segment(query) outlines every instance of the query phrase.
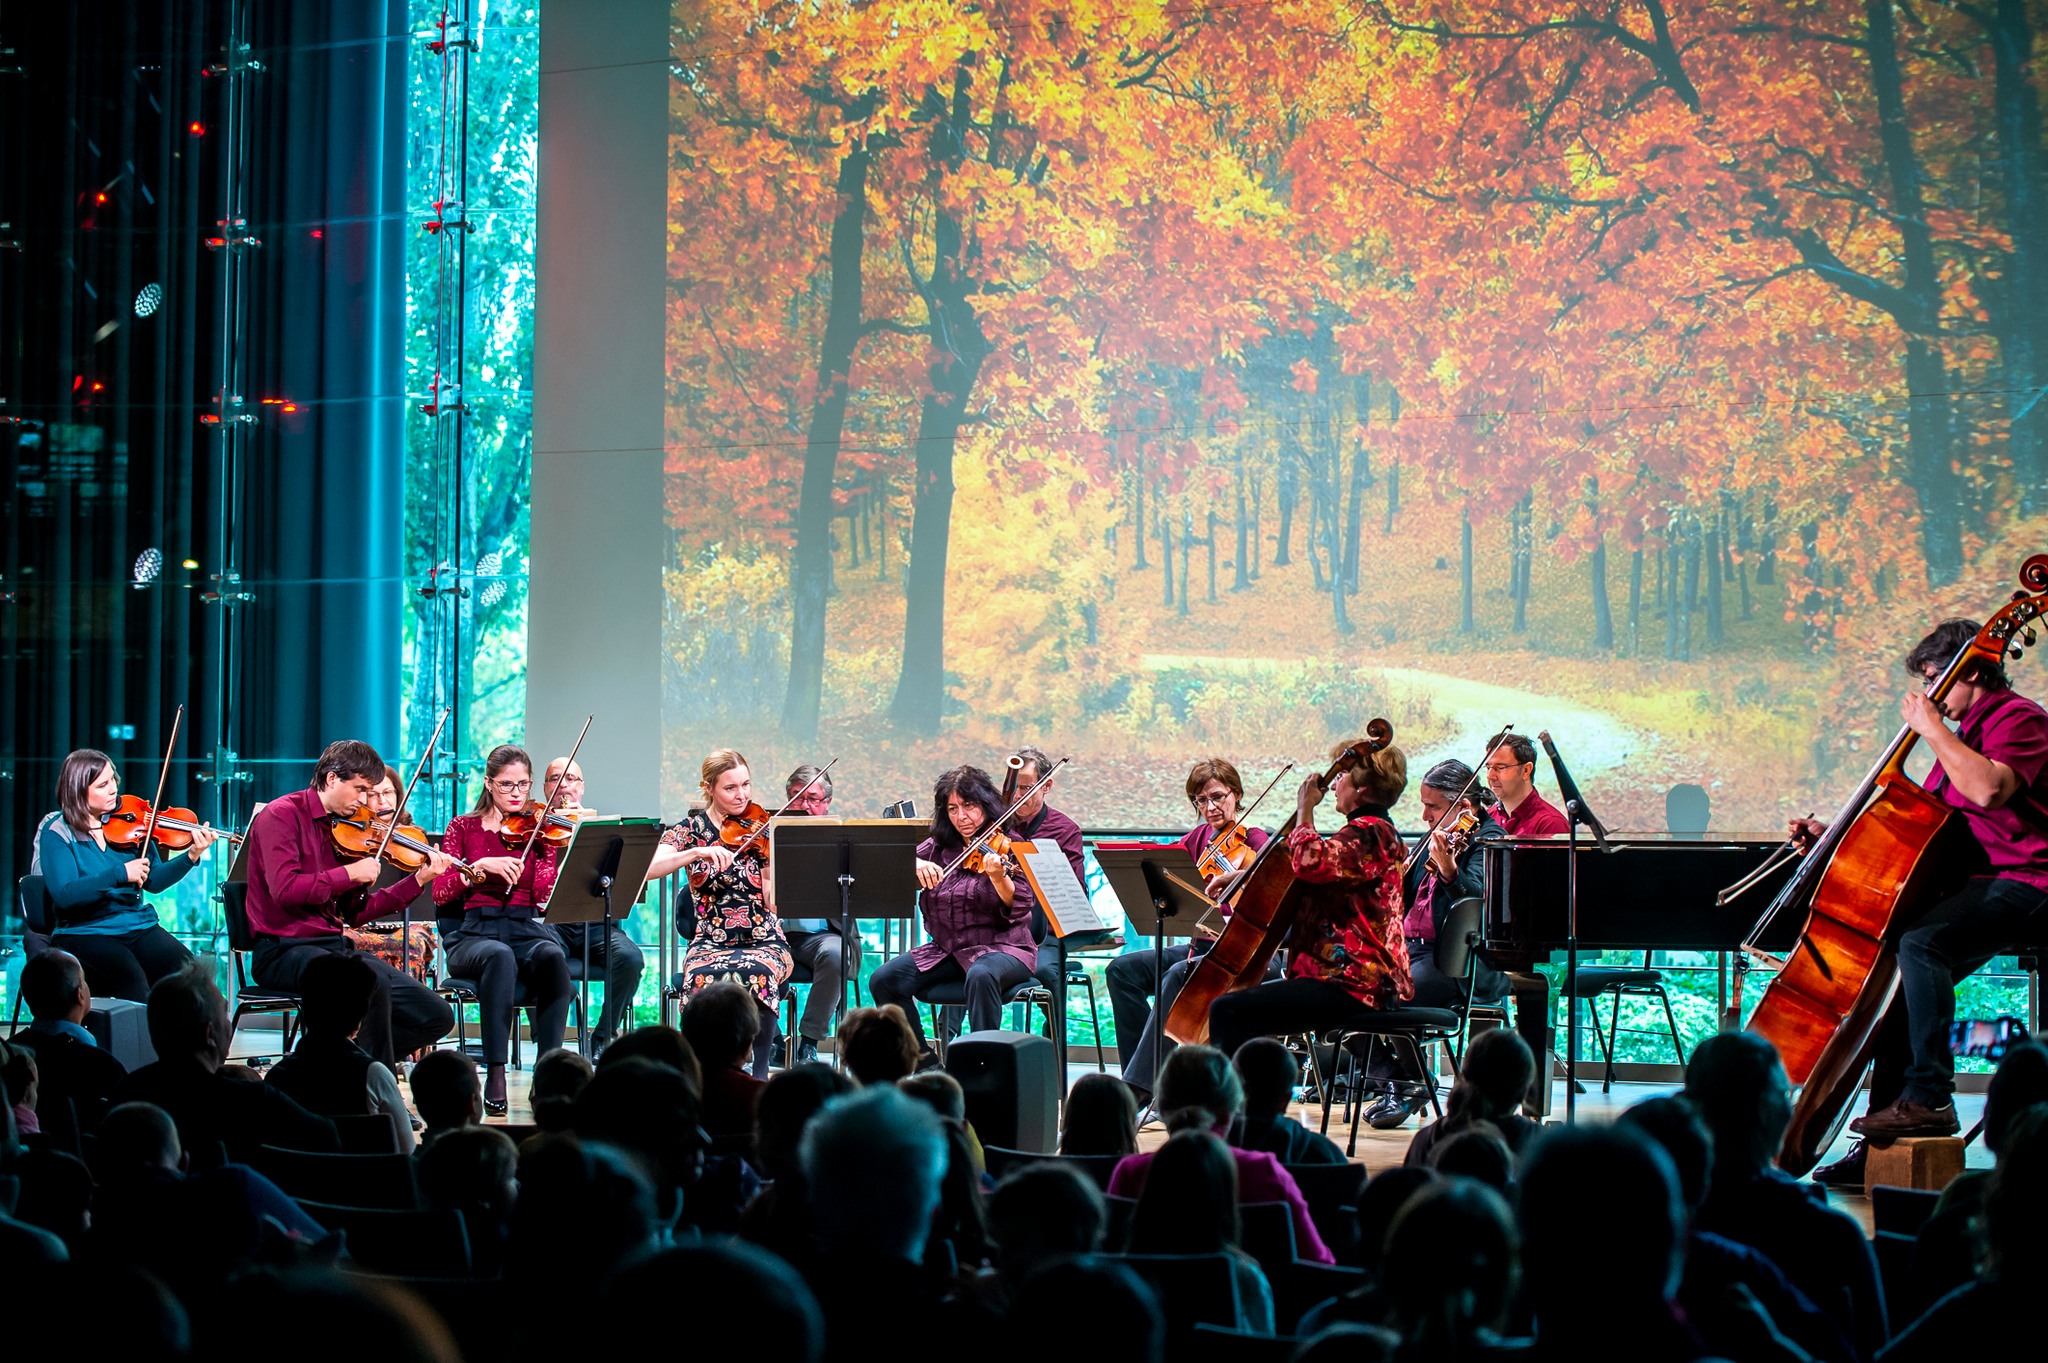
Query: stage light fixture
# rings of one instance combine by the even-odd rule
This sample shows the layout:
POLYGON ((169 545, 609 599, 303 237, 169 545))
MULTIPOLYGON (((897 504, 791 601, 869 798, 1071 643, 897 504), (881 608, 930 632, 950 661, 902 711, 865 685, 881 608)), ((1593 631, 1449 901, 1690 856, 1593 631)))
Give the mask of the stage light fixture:
POLYGON ((132 571, 133 577, 132 586, 139 590, 155 582, 163 566, 163 557, 160 550, 153 546, 144 550, 136 559, 132 571))
POLYGON ((134 313, 139 318, 146 318, 154 314, 162 304, 163 292, 159 284, 153 282, 145 285, 137 294, 134 303, 134 313))

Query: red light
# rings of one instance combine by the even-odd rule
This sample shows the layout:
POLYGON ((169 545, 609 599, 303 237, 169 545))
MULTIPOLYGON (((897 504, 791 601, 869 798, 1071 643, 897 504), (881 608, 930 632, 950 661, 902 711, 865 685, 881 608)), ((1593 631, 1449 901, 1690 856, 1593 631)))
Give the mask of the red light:
POLYGON ((316 239, 324 240, 324 230, 315 228, 311 232, 311 236, 316 239))
POLYGON ((105 203, 108 196, 103 192, 96 193, 96 202, 101 203, 105 203))
POLYGON ((105 385, 101 382, 96 381, 91 385, 92 391, 96 392, 104 390, 105 385))
POLYGON ((282 410, 286 413, 295 413, 298 409, 297 404, 288 402, 283 405, 282 410))
POLYGON ((201 122, 195 121, 188 125, 188 130, 191 135, 198 136, 204 134, 204 127, 201 122))

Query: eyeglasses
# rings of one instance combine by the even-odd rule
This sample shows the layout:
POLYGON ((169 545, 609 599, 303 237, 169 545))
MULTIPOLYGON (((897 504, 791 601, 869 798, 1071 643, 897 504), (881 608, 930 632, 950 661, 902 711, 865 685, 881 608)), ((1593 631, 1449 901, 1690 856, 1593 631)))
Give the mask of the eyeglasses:
POLYGON ((491 788, 505 794, 512 794, 531 791, 533 782, 529 779, 520 781, 493 781, 489 783, 491 788))
POLYGON ((1191 802, 1194 808, 1198 810, 1214 807, 1219 808, 1224 807, 1231 798, 1231 794, 1227 792, 1219 795, 1204 794, 1194 797, 1191 802))
POLYGON ((1490 773, 1504 773, 1519 770, 1522 766, 1534 765, 1530 763, 1522 763, 1518 762, 1506 764, 1486 763, 1484 769, 1490 773))

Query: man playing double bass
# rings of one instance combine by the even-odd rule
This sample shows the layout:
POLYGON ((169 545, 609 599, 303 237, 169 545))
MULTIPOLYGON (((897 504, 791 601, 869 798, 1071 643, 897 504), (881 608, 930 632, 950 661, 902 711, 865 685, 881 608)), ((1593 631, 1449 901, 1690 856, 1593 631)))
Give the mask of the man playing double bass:
MULTIPOLYGON (((1976 658, 1939 702, 1911 690, 1900 702, 1904 721, 1929 744, 1937 760, 1925 789, 1958 812, 1968 836, 1937 844, 1937 901, 1897 941, 1901 988, 1879 1028, 1867 1113, 1850 1126, 1861 1138, 1846 1157, 1815 1172, 1826 1184, 1863 1184, 1865 1143, 1887 1144, 1902 1137, 1953 1135, 1959 1130, 1950 1039, 1958 982, 2047 926, 2048 922, 2048 711, 2012 690, 2000 663, 1976 658)), ((1979 631, 1974 621, 1951 618, 1915 645, 1904 666, 1930 686, 1979 631)), ((1792 837, 1808 846, 1826 830, 1814 820, 1793 820, 1792 837)))

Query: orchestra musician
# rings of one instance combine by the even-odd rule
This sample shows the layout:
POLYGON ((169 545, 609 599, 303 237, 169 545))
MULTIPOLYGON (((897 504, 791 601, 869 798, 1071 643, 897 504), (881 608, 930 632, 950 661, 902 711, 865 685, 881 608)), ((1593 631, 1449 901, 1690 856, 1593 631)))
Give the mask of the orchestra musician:
MULTIPOLYGON (((438 942, 433 924, 425 922, 411 922, 395 928, 373 924, 360 927, 345 927, 344 933, 356 950, 370 953, 419 980, 425 980, 432 972, 438 942)), ((387 819, 398 813, 404 781, 397 771, 387 764, 384 778, 372 789, 368 802, 373 815, 379 819, 387 819)), ((405 877, 403 872, 387 867, 379 886, 405 877)))
MULTIPOLYGON (((1408 1002, 1415 1007, 1450 1008, 1465 1004, 1465 981, 1443 975, 1435 965, 1435 944, 1451 904, 1483 895, 1483 861, 1479 844, 1507 836, 1499 822, 1483 817, 1492 803, 1491 792, 1483 785, 1468 786, 1474 774, 1464 762, 1450 758, 1433 765, 1421 779, 1418 791, 1430 845, 1404 884, 1405 915, 1402 929, 1408 954, 1413 992, 1408 1002), (1462 813, 1481 817, 1469 836, 1453 839, 1451 826, 1462 813)), ((1376 1129, 1395 1130, 1426 1103, 1433 1076, 1417 1070, 1404 1050, 1376 1042, 1367 1077, 1385 1083, 1389 1091, 1365 1109, 1365 1119, 1376 1129)), ((1506 995, 1509 982, 1501 972, 1476 958, 1473 964, 1473 1002, 1495 1003, 1506 995)))
POLYGON ((985 771, 970 765, 947 771, 935 784, 930 835, 915 851, 921 911, 931 941, 885 963, 871 976, 870 989, 877 1007, 895 1003, 903 1009, 920 1046, 919 1070, 936 1067, 938 1061, 924 1031, 914 1000, 938 982, 964 981, 968 1021, 973 1030, 997 1029, 1006 993, 1032 977, 1038 956, 1032 921, 1037 902, 1027 879, 1001 855, 984 855, 978 871, 961 858, 966 846, 1005 812, 998 790, 985 771))
MULTIPOLYGON (((2000 663, 1976 658, 1938 703, 1919 690, 1909 690, 1900 702, 1904 721, 1927 742, 1937 760, 1924 789, 1958 812, 1967 836, 1937 844, 1939 898, 1897 941, 1900 989, 1878 1030, 1866 1115, 1849 1125, 1860 1138, 1847 1156, 1815 1172, 1823 1184, 1863 1183, 1866 1143, 1886 1144, 1903 1137, 1954 1135, 1959 1129, 1950 1038, 1958 982, 2048 927, 2048 710, 2013 690, 2000 663)), ((1931 685, 1980 629, 1973 620, 1945 620, 1910 650, 1904 665, 1915 677, 1931 685)), ((1812 819, 1792 820, 1793 839, 1809 847, 1827 828, 1812 819)))
MULTIPOLYGON (((587 979, 605 981, 606 991, 603 1008, 592 1035, 593 1050, 601 1052, 627 1023, 645 968, 644 954, 619 923, 586 922, 553 924, 570 961, 588 961, 587 979)), ((552 802, 559 788, 561 798, 556 807, 573 812, 588 812, 584 806, 585 781, 581 768, 565 756, 552 759, 545 769, 541 799, 552 802)))
POLYGON ((181 968, 193 955, 162 926, 156 911, 142 896, 170 889, 201 860, 218 835, 204 828, 192 830, 192 846, 182 854, 157 859, 146 844, 132 852, 108 844, 102 820, 120 805, 119 775, 108 755, 88 748, 69 753, 60 767, 56 793, 59 807, 40 821, 32 857, 31 874, 41 875, 57 928, 50 945, 74 955, 82 963, 92 995, 144 1001, 150 985, 181 968))
MULTIPOLYGON (((366 805, 373 789, 386 775, 386 765, 373 747, 360 741, 342 740, 329 744, 316 763, 311 785, 267 803, 252 819, 247 836, 247 916, 256 939, 251 961, 255 980, 266 988, 295 992, 303 967, 320 953, 352 951, 343 928, 382 917, 399 918, 418 891, 450 866, 445 855, 432 850, 416 874, 373 892, 382 864, 371 856, 344 861, 329 833, 332 819, 350 816, 366 805)), ((357 1041, 371 1056, 393 1066, 398 1056, 418 1050, 446 1035, 455 1021, 449 1003, 422 984, 382 960, 371 957, 380 984, 357 1041)))
POLYGON ((1532 740, 1516 732, 1498 736, 1485 761, 1485 779, 1498 802, 1491 812, 1509 837, 1528 838, 1569 834, 1569 824, 1564 814, 1535 790, 1536 747, 1532 740))
MULTIPOLYGON (((1077 884, 1086 885, 1083 836, 1079 825, 1070 817, 1047 803, 1047 795, 1057 783, 1056 776, 1019 805, 1006 824, 1005 832, 1013 839, 1039 844, 1048 838, 1057 843, 1072 867, 1077 884)), ((1014 753, 1023 762, 1016 774, 1016 789, 1020 795, 1038 784, 1054 767, 1053 761, 1038 747, 1026 744, 1014 753)))
MULTIPOLYGON (((1162 952, 1165 971, 1155 982, 1155 950, 1148 946, 1136 947, 1112 959, 1105 971, 1105 982, 1112 1004, 1123 1078, 1137 1093, 1141 1106, 1149 1101, 1162 1056, 1160 1025, 1172 1008, 1189 973, 1209 944, 1205 942, 1167 945, 1162 952), (1147 1007, 1156 982, 1158 989, 1157 1007, 1147 1007)), ((1220 757, 1204 757, 1191 768, 1186 781, 1186 794, 1200 821, 1179 842, 1198 863, 1215 839, 1237 822, 1244 798, 1242 779, 1234 764, 1220 757)), ((1214 900, 1223 901, 1243 873, 1243 867, 1206 878, 1204 888, 1214 900)), ((1242 831, 1251 855, 1271 840, 1264 830, 1248 826, 1242 831)), ((1226 919, 1230 911, 1225 902, 1220 912, 1226 919)), ((1169 1037, 1165 1042, 1167 1055, 1174 1046, 1169 1037)))
MULTIPOLYGON (((786 919, 783 924, 794 962, 810 969, 814 979, 799 1023, 794 1064, 810 1063, 817 1059, 817 1044, 824 1039, 843 997, 843 963, 857 974, 860 957, 858 932, 845 941, 830 919, 786 919)), ((785 798, 790 801, 786 814, 818 817, 829 816, 833 793, 831 778, 814 765, 803 765, 790 773, 785 784, 785 798)))
POLYGON ((700 787, 706 804, 663 835, 663 845, 678 856, 657 862, 657 875, 663 867, 685 866, 697 908, 697 927, 682 962, 682 999, 717 982, 736 982, 752 992, 764 1016, 755 1044, 752 1069, 756 1078, 766 1078, 778 1032, 777 1007, 793 963, 782 925, 764 891, 767 839, 765 832, 738 853, 721 839, 722 830, 753 808, 750 767, 743 755, 729 748, 709 753, 701 766, 700 787))
MULTIPOLYGON (((1285 842, 1302 894, 1285 945, 1289 952, 1285 978, 1222 995, 1212 1005, 1209 1019, 1210 1043, 1229 1056, 1250 1037, 1316 1031, 1343 1025, 1364 1010, 1397 1006, 1413 993, 1404 936, 1401 873, 1406 849, 1390 821, 1390 808, 1406 788, 1406 757, 1400 748, 1389 745, 1356 759, 1340 771, 1327 792, 1346 823, 1327 838, 1315 831, 1314 811, 1325 795, 1321 774, 1312 774, 1297 791, 1297 824, 1285 842)), ((1354 744, 1338 744, 1331 752, 1338 759, 1354 744)))
POLYGON ((506 816, 527 813, 533 786, 530 756, 520 747, 500 744, 486 758, 483 786, 470 812, 450 819, 441 843, 444 854, 466 862, 483 877, 475 881, 451 866, 433 880, 433 897, 440 915, 461 914, 461 925, 446 935, 447 969, 452 976, 476 981, 480 1016, 480 1035, 486 1069, 483 1097, 486 1110, 495 1115, 506 1111, 509 1044, 522 988, 526 998, 537 1056, 562 1046, 572 993, 565 949, 557 931, 541 917, 557 873, 557 850, 539 837, 509 839, 502 830, 506 816))

